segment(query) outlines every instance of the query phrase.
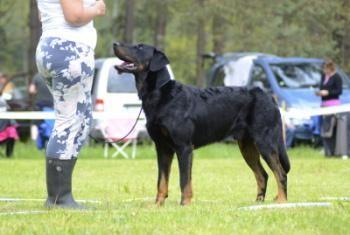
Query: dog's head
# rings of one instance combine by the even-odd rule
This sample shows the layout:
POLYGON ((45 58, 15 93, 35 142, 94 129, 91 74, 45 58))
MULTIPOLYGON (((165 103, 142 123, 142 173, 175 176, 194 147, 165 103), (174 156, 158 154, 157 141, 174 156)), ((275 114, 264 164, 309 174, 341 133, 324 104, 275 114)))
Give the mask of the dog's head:
POLYGON ((114 43, 113 47, 115 55, 120 59, 124 61, 121 65, 114 66, 120 72, 126 72, 136 74, 144 72, 155 72, 160 70, 168 64, 169 64, 169 61, 165 54, 157 49, 155 47, 143 44, 131 45, 120 43, 114 43))

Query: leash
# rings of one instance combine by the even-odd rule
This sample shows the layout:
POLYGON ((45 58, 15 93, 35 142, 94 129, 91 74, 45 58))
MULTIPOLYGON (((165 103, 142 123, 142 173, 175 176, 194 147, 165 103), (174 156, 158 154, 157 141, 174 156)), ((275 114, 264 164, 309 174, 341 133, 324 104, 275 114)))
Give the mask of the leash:
POLYGON ((138 122, 143 109, 142 107, 141 107, 137 117, 131 129, 130 130, 126 135, 121 138, 114 141, 101 140, 97 139, 89 134, 89 137, 97 142, 108 143, 119 143, 126 139, 131 133, 135 128, 138 122))

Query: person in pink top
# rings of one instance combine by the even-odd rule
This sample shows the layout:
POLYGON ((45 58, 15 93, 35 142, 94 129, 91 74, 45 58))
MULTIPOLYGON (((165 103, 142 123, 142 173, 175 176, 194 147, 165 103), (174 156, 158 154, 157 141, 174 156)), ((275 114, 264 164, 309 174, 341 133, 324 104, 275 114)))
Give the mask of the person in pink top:
MULTIPOLYGON (((336 71, 336 67, 335 63, 331 60, 326 60, 323 66, 323 71, 324 73, 321 80, 320 86, 320 90, 315 94, 321 97, 321 106, 324 107, 339 105, 340 101, 339 97, 342 93, 342 79, 336 71)), ((326 157, 333 156, 335 155, 336 135, 336 117, 333 115, 326 115, 322 117, 321 135, 323 139, 323 143, 326 157)))

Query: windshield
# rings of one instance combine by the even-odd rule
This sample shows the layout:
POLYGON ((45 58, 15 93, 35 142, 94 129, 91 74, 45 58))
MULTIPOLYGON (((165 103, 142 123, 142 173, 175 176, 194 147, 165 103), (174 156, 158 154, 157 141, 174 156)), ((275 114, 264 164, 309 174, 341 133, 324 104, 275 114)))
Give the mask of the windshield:
MULTIPOLYGON (((286 63, 284 64, 280 63, 278 64, 271 64, 271 69, 278 82, 279 86, 285 88, 297 88, 314 87, 318 87, 320 83, 322 74, 322 63, 310 63, 298 64, 286 63)), ((341 76, 343 81, 343 88, 349 88, 349 80, 345 73, 338 68, 338 72, 341 76)))
POLYGON ((136 87, 135 82, 134 75, 127 73, 118 74, 118 72, 112 67, 109 72, 108 83, 107 91, 111 93, 136 93, 136 87))
POLYGON ((311 63, 306 64, 271 64, 271 68, 275 76, 280 87, 296 88, 309 87, 318 87, 320 83, 322 74, 321 64, 311 63))

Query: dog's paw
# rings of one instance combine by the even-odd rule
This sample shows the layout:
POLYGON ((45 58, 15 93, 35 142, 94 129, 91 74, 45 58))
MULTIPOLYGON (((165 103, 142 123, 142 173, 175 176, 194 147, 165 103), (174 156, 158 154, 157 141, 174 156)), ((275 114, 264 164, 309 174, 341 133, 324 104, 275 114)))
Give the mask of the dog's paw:
POLYGON ((274 199, 275 202, 280 203, 286 203, 287 202, 287 198, 283 196, 277 195, 274 199))
POLYGON ((165 202, 165 198, 156 198, 155 205, 161 207, 159 206, 163 206, 165 202))
POLYGON ((185 199, 182 199, 180 203, 181 206, 186 206, 191 204, 191 199, 189 198, 185 199))
POLYGON ((263 195, 257 195, 256 202, 264 202, 265 198, 265 196, 263 195))

